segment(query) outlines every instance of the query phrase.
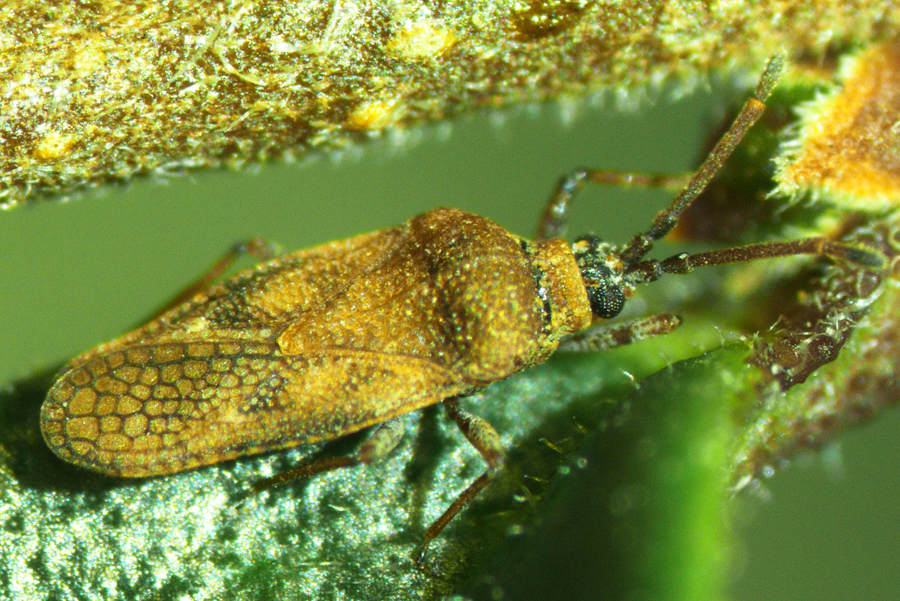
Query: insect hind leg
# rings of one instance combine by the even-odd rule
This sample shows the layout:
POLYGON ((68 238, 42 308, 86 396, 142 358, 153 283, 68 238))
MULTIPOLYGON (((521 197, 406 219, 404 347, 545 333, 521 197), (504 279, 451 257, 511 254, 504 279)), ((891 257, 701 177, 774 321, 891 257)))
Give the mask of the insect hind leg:
POLYGON ((355 454, 349 456, 329 457, 301 465, 295 468, 268 478, 257 481, 252 487, 254 492, 259 492, 291 480, 309 477, 324 472, 360 465, 367 465, 378 461, 391 452, 401 442, 405 430, 402 419, 394 418, 382 423, 363 444, 355 454))

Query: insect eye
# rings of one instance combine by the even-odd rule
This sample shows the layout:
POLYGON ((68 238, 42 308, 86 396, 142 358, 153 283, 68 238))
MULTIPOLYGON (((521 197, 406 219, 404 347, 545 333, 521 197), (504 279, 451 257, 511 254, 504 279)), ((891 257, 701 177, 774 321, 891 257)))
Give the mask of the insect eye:
POLYGON ((608 278, 600 277, 595 284, 586 286, 586 290, 592 313, 597 317, 607 319, 617 316, 621 311, 625 302, 625 297, 621 288, 610 282, 608 278))
POLYGON ((596 317, 607 319, 614 317, 620 313, 625 303, 625 296, 620 282, 621 278, 616 276, 611 267, 615 262, 609 260, 615 257, 612 247, 595 236, 589 235, 577 239, 573 245, 573 253, 580 270, 592 312, 596 317))

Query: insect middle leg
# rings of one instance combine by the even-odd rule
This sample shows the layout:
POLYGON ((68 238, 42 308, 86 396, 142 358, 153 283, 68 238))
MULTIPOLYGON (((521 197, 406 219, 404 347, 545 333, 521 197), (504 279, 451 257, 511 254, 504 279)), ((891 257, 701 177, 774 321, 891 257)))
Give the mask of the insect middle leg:
POLYGON ((246 254, 261 260, 266 260, 278 255, 282 251, 278 245, 257 237, 235 244, 225 253, 201 276, 173 298, 154 315, 153 320, 173 308, 181 305, 188 301, 197 294, 206 290, 218 279, 223 276, 238 258, 246 254))
POLYGON ((487 470, 469 485, 431 525, 424 534, 425 540, 416 557, 416 563, 421 565, 430 544, 456 515, 468 504, 495 478, 502 472, 506 464, 506 456, 499 436, 495 429, 485 420, 460 408, 457 398, 451 398, 443 402, 448 415, 454 420, 465 437, 481 454, 488 466, 487 470))

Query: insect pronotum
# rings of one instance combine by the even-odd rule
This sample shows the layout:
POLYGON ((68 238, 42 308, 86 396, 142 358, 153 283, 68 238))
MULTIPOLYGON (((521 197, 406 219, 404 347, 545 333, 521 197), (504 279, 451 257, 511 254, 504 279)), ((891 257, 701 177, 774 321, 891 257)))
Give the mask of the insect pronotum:
MULTIPOLYGON (((819 237, 677 256, 661 261, 643 259, 653 245, 674 227, 680 214, 701 192, 760 114, 782 68, 783 56, 771 59, 755 91, 733 124, 672 204, 658 214, 649 228, 619 248, 587 235, 569 244, 560 239, 569 202, 584 182, 635 181, 601 171, 581 170, 563 180, 546 207, 534 242, 516 237, 488 219, 454 209, 435 209, 396 227, 284 255, 209 287, 234 259, 235 249, 149 324, 74 358, 62 371, 41 408, 41 430, 48 445, 60 458, 90 470, 121 477, 161 476, 256 453, 333 439, 372 426, 379 426, 353 456, 319 460, 257 484, 258 489, 287 479, 375 461, 386 455, 403 437, 398 416, 441 402, 488 467, 427 530, 420 554, 448 523, 504 466, 504 451, 491 425, 461 408, 456 400, 544 360, 559 347, 593 352, 669 332, 679 323, 672 315, 656 315, 617 325, 601 323, 617 315, 636 287, 666 274, 687 274, 697 267, 796 254, 832 255, 870 268, 882 265, 876 253, 831 242, 819 237)), ((248 249, 260 253, 262 246, 256 240, 248 249)))

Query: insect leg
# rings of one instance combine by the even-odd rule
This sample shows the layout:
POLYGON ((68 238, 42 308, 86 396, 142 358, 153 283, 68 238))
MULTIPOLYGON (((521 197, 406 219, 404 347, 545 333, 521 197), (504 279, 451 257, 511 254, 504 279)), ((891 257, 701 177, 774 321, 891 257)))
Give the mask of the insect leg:
POLYGON ((691 174, 682 175, 648 174, 616 171, 610 170, 580 169, 561 180, 546 205, 538 225, 536 240, 546 240, 563 237, 565 233, 569 203, 586 183, 592 183, 622 187, 646 187, 670 189, 674 191, 683 188, 691 174))
POLYGON ((562 341, 558 347, 560 351, 591 352, 614 348, 669 333, 678 327, 681 323, 681 319, 674 315, 665 313, 636 319, 621 323, 613 323, 603 322, 573 335, 562 341))
POLYGON ((198 293, 207 289, 212 283, 223 275, 239 257, 246 254, 261 260, 266 260, 280 254, 279 246, 260 238, 253 238, 246 241, 238 243, 233 246, 209 268, 207 272, 172 299, 153 316, 153 320, 173 308, 186 302, 198 293))
POLYGON ((394 418, 380 424, 354 455, 339 457, 330 457, 311 462, 254 483, 252 489, 257 492, 294 479, 309 477, 323 472, 375 462, 381 459, 397 446, 402 439, 405 429, 401 418, 394 418))
POLYGON ((544 240, 562 237, 564 233, 569 202, 587 182, 626 187, 634 186, 670 188, 681 188, 681 192, 667 209, 657 215, 648 231, 632 238, 622 251, 623 260, 627 263, 637 262, 651 249, 654 242, 664 237, 674 228, 678 217, 705 188, 765 109, 765 103, 783 69, 786 57, 783 52, 774 55, 769 61, 752 97, 747 101, 731 126, 698 169, 690 176, 666 175, 653 175, 600 170, 581 169, 562 180, 548 202, 539 222, 536 240, 544 240))
POLYGON ((428 547, 452 519, 492 480, 505 468, 505 453, 496 430, 486 421, 460 408, 456 398, 443 401, 448 414, 455 422, 468 441, 478 450, 488 465, 488 469, 465 489, 453 502, 438 519, 431 524, 424 534, 425 540, 416 557, 416 564, 422 564, 428 547))

